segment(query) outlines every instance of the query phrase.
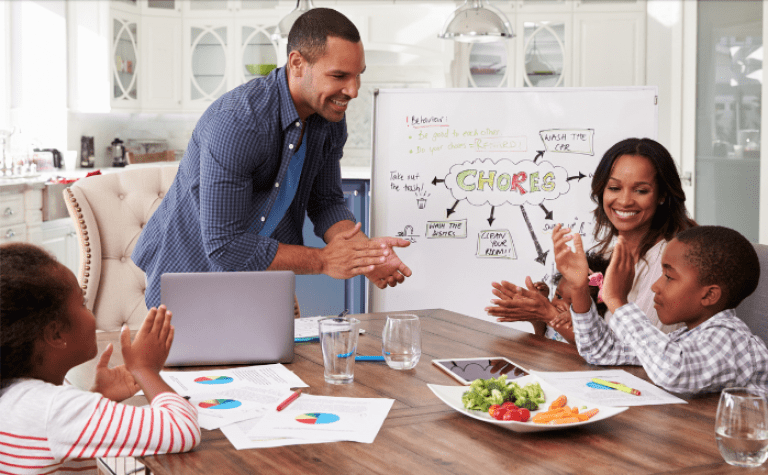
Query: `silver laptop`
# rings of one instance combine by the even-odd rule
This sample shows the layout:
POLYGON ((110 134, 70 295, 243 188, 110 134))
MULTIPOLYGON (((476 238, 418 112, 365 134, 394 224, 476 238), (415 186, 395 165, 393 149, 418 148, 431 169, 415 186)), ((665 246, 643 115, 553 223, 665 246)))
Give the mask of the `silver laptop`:
POLYGON ((294 310, 295 276, 292 271, 265 271, 257 272, 168 273, 161 276, 161 300, 173 314, 172 323, 175 329, 174 339, 166 365, 171 366, 282 363, 292 362, 294 355, 294 310))

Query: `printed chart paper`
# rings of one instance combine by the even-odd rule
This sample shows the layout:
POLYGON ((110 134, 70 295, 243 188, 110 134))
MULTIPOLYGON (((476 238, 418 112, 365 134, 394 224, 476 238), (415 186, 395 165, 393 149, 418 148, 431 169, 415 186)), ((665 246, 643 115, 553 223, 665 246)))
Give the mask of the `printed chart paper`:
POLYGON ((303 395, 283 411, 268 411, 260 422, 247 433, 248 437, 282 437, 302 439, 309 441, 351 441, 372 443, 381 427, 394 401, 393 399, 375 398, 349 398, 303 395))
POLYGON ((622 370, 603 370, 599 371, 571 372, 531 372, 537 376, 566 393, 572 394, 576 397, 606 406, 635 406, 673 404, 687 404, 687 402, 642 379, 622 370), (619 383, 642 392, 639 396, 612 389, 598 389, 588 386, 593 378, 619 383))
POLYGON ((323 443, 332 441, 324 441, 300 439, 294 439, 269 436, 258 436, 249 434, 252 428, 256 426, 260 422, 261 417, 226 425, 220 429, 237 450, 241 450, 259 448, 265 448, 304 444, 323 443))
POLYGON ((161 371, 161 376, 175 391, 184 396, 189 396, 200 393, 208 394, 213 390, 224 390, 239 387, 257 386, 288 387, 296 388, 309 386, 294 373, 281 364, 271 364, 237 368, 196 371, 161 371))
POLYGON ((253 388, 241 388, 196 395, 190 398, 190 403, 197 408, 201 427, 210 431, 232 423, 259 417, 272 410, 294 392, 287 387, 277 388, 251 387, 253 388))

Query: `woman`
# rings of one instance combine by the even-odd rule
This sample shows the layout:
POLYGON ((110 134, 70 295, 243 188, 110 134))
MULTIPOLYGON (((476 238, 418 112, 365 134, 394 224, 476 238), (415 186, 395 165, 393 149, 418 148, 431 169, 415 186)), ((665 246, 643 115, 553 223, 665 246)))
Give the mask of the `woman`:
MULTIPOLYGON (((646 138, 630 138, 618 142, 605 153, 593 176, 591 198, 596 203, 594 236, 596 253, 609 255, 616 237, 623 236, 636 260, 634 283, 628 301, 637 303, 656 327, 667 334, 680 326, 667 326, 659 322, 654 306, 651 286, 661 275, 660 259, 666 244, 679 232, 697 224, 688 217, 685 207, 685 197, 675 163, 667 150, 656 141, 646 138)), ((493 300, 494 306, 485 308, 489 315, 497 316, 499 322, 526 321, 551 322, 559 313, 555 307, 536 291, 531 281, 527 279, 528 292, 507 282, 493 283, 493 292, 499 299, 493 300)), ((606 311, 606 321, 613 315, 606 311)), ((549 327, 546 334, 554 335, 549 327)))

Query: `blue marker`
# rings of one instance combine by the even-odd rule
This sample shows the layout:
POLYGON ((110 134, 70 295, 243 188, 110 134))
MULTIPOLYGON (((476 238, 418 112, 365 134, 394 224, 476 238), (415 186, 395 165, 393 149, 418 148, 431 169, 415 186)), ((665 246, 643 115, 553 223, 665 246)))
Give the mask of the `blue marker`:
POLYGON ((300 338, 295 338, 295 343, 310 342, 319 342, 319 337, 298 337, 300 338))
POLYGON ((374 361, 376 362, 381 361, 385 361, 385 360, 384 356, 370 356, 360 355, 355 357, 355 361, 374 361))

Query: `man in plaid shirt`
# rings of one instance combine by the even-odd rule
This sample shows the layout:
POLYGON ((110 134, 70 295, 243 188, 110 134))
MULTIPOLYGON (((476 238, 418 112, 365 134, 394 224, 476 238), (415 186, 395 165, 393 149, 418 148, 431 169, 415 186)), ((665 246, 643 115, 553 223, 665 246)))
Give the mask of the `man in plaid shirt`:
MULTIPOLYGON (((618 238, 604 282, 603 299, 614 315, 609 324, 598 316, 588 292, 574 290, 571 311, 577 349, 587 362, 600 365, 642 365, 653 382, 670 391, 681 393, 715 392, 730 386, 768 387, 768 348, 760 338, 752 334, 744 322, 737 317, 734 308, 757 288, 760 272, 757 254, 749 241, 736 231, 718 226, 697 226, 681 232, 668 245, 662 258, 663 275, 653 286, 655 307, 663 324, 685 323, 685 327, 666 335, 654 327, 636 305, 627 303, 627 296, 634 277, 634 258, 627 250, 622 237, 618 238)), ((558 270, 570 281, 586 287, 588 270, 579 234, 567 235, 570 229, 557 227, 553 235, 558 270), (573 239, 573 252, 566 243, 573 239)))
POLYGON ((172 272, 200 272, 290 270, 298 274, 325 274, 341 280, 363 274, 380 288, 400 284, 412 272, 397 256, 392 247, 406 247, 410 242, 393 237, 367 238, 346 205, 341 187, 340 161, 347 136, 345 113, 349 101, 356 97, 365 67, 364 50, 357 28, 343 15, 329 8, 314 8, 297 19, 288 36, 288 63, 265 77, 255 79, 224 94, 207 109, 196 126, 172 186, 144 228, 131 257, 147 275, 146 306, 159 306, 161 274, 172 272), (304 246, 302 232, 306 214, 311 219, 315 233, 328 244, 321 250, 304 246))

